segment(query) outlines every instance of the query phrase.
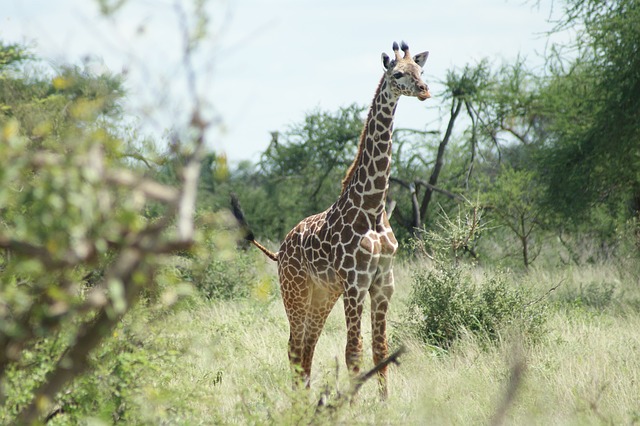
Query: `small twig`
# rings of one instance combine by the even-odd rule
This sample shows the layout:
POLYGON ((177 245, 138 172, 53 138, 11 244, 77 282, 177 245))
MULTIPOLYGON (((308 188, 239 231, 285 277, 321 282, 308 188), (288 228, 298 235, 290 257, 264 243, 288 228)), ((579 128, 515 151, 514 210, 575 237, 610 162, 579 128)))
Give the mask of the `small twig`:
POLYGON ((349 391, 343 394, 338 393, 335 403, 331 404, 326 404, 326 394, 322 395, 320 400, 317 405, 318 409, 316 413, 320 412, 320 409, 328 410, 334 412, 348 402, 352 400, 365 382, 373 377, 381 370, 391 364, 399 365, 399 357, 406 352, 406 346, 402 346, 371 369, 359 375, 353 379, 352 384, 349 391))
POLYGON ((390 364, 394 364, 399 365, 398 359, 402 354, 406 352, 406 348, 402 345, 400 348, 379 363, 368 371, 360 375, 354 379, 353 384, 349 393, 349 397, 354 397, 364 383, 375 375, 381 370, 390 364))
POLYGON ((564 281, 566 281, 566 278, 563 278, 559 283, 552 287, 548 290, 541 296, 535 300, 528 303, 528 304, 524 305, 525 308, 536 304, 540 302, 544 299, 551 293, 561 286, 564 281))
POLYGON ((415 183, 423 186, 432 191, 438 192, 452 199, 454 199, 460 201, 467 201, 464 197, 459 195, 443 189, 435 186, 421 179, 417 179, 416 178, 415 183))
POLYGON ((176 188, 165 185, 152 180, 141 178, 137 175, 129 171, 120 169, 121 170, 111 170, 106 172, 103 177, 106 182, 121 186, 123 186, 141 191, 147 197, 156 201, 168 203, 172 203, 176 201, 181 194, 176 188))

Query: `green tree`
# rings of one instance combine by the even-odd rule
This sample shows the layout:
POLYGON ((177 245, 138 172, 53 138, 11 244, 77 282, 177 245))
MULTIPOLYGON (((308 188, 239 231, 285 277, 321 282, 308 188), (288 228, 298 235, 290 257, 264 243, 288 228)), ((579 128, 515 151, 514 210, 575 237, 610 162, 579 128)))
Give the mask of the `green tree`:
POLYGON ((574 55, 564 55, 562 50, 553 58, 549 81, 540 96, 549 134, 540 157, 540 168, 548 186, 548 206, 576 225, 594 218, 594 212, 608 210, 609 218, 639 216, 640 208, 640 96, 640 2, 633 0, 600 1, 592 0, 565 0, 565 17, 560 24, 560 28, 571 27, 578 32, 575 45, 570 46, 574 55))
POLYGON ((516 170, 509 166, 503 166, 499 175, 489 186, 484 195, 484 200, 487 209, 499 225, 506 227, 516 238, 520 246, 523 265, 528 268, 540 252, 540 246, 535 244, 536 230, 541 227, 542 217, 542 212, 541 202, 542 190, 534 171, 526 170, 516 170))
POLYGON ((273 132, 271 143, 262 156, 256 173, 231 173, 231 187, 237 194, 245 211, 255 230, 265 236, 279 240, 297 223, 303 218, 322 211, 329 207, 340 194, 342 180, 355 155, 364 120, 362 116, 363 108, 355 105, 338 109, 335 113, 323 111, 315 111, 307 114, 303 122, 294 124, 285 132, 273 132), (235 181, 235 177, 245 182, 235 181))
MULTIPOLYGON (((489 61, 485 59, 474 65, 469 64, 460 69, 450 69, 444 82, 445 90, 439 95, 450 107, 444 134, 435 136, 430 132, 413 137, 414 142, 407 143, 405 135, 394 135, 398 147, 395 159, 392 180, 400 189, 409 194, 410 202, 401 204, 400 198, 391 192, 400 207, 396 207, 395 222, 413 234, 424 226, 430 224, 429 215, 433 213, 430 208, 435 193, 441 197, 440 205, 446 204, 447 199, 461 201, 463 194, 475 189, 475 182, 482 174, 496 175, 504 151, 514 152, 535 143, 540 125, 536 112, 537 106, 533 75, 527 70, 523 61, 519 59, 513 64, 506 64, 494 70, 489 61)), ((510 156, 507 161, 513 160, 516 156, 510 156)))
MULTIPOLYGON (((130 148, 116 124, 121 115, 120 104, 123 94, 121 79, 110 75, 94 75, 81 68, 68 66, 31 76, 26 60, 30 57, 22 47, 2 44, 0 48, 0 299, 0 422, 30 424, 45 414, 57 393, 73 378, 89 369, 89 355, 110 332, 138 298, 143 289, 149 291, 154 288, 156 270, 163 264, 162 255, 190 248, 196 239, 193 214, 197 181, 203 149, 204 123, 190 130, 195 137, 183 159, 178 188, 163 185, 136 172, 129 157, 130 148), (21 401, 5 406, 9 375, 25 365, 24 356, 37 350, 38 344, 51 335, 58 336, 60 343, 49 364, 33 366, 47 371, 33 371, 32 387, 21 401), (148 207, 162 205, 160 215, 153 221, 144 217, 148 207)), ((195 108, 191 122, 202 123, 195 108)))
MULTIPOLYGON (((397 184, 409 194, 410 203, 405 203, 401 209, 397 207, 392 216, 393 221, 403 227, 411 237, 415 237, 418 230, 423 228, 427 222, 427 217, 434 193, 438 192, 445 195, 449 198, 460 198, 456 194, 440 187, 440 181, 445 163, 445 155, 451 143, 455 138, 455 130, 460 120, 461 113, 466 110, 474 125, 470 137, 472 162, 475 155, 477 142, 473 106, 483 97, 483 93, 490 84, 490 68, 487 61, 482 61, 475 66, 467 65, 461 70, 450 70, 445 81, 445 90, 440 95, 449 105, 449 113, 446 129, 443 135, 437 135, 435 139, 427 134, 423 142, 426 145, 436 144, 435 153, 431 149, 418 153, 414 152, 410 153, 409 162, 417 157, 424 166, 416 169, 402 163, 403 157, 399 151, 391 181, 397 184)), ((402 147, 403 141, 398 144, 402 147)), ((394 195, 394 199, 399 198, 394 195)))

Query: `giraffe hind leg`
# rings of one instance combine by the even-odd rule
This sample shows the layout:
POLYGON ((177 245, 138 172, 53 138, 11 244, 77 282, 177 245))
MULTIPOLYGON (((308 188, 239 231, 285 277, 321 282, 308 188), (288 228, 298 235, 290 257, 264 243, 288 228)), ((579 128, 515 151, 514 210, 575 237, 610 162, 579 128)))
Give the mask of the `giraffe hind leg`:
POLYGON ((282 297, 289 324, 290 333, 288 345, 288 355, 293 377, 293 383, 294 389, 304 384, 308 384, 308 373, 303 369, 304 347, 307 317, 309 311, 311 300, 311 290, 306 276, 299 274, 289 274, 290 269, 284 268, 280 274, 281 289, 282 297))
POLYGON ((341 292, 332 291, 319 285, 315 285, 312 292, 310 307, 307 317, 304 341, 304 347, 302 359, 302 365, 303 371, 306 377, 310 377, 310 375, 315 348, 318 340, 328 316, 340 295, 341 292))

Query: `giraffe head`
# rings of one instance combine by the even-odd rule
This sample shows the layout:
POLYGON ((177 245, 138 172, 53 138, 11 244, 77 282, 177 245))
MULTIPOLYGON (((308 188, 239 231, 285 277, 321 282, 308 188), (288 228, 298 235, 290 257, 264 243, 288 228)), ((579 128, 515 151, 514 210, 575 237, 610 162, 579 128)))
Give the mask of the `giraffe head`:
POLYGON ((422 52, 412 57, 409 52, 409 46, 403 41, 400 47, 394 41, 393 48, 395 59, 391 60, 386 53, 382 53, 382 60, 385 71, 385 77, 392 91, 398 95, 413 96, 423 101, 431 97, 427 84, 422 81, 421 76, 423 67, 430 52, 422 52), (401 56, 400 49, 401 49, 405 55, 401 56))

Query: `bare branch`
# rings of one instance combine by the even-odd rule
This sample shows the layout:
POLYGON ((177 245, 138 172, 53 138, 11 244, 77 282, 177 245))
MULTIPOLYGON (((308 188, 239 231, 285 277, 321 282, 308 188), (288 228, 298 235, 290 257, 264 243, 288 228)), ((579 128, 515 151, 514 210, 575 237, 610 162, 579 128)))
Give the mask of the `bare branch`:
POLYGON ((415 181, 416 183, 425 187, 432 191, 438 192, 452 199, 454 199, 460 201, 466 201, 466 199, 462 196, 443 189, 429 183, 421 179, 416 179, 415 181))
POLYGON ((0 234, 0 247, 11 251, 20 255, 35 258, 41 261, 44 266, 50 269, 58 269, 72 267, 89 260, 95 256, 96 250, 94 246, 86 244, 82 245, 82 249, 77 246, 75 251, 70 250, 61 257, 55 257, 45 248, 26 242, 10 238, 4 235, 0 234))
POLYGON ((317 405, 318 409, 316 415, 327 412, 335 412, 354 398, 357 393, 364 383, 373 377, 384 368, 391 364, 399 365, 399 357, 406 352, 406 347, 402 346, 371 369, 366 372, 359 375, 353 379, 350 389, 346 394, 339 394, 335 402, 331 404, 325 404, 326 394, 323 394, 317 405))
POLYGON ((525 307, 527 307, 536 304, 540 302, 557 289, 562 285, 565 280, 566 282, 566 278, 564 278, 561 280, 555 285, 548 290, 541 296, 525 305, 525 307))
POLYGON ((137 175, 127 170, 119 169, 121 170, 113 170, 105 172, 104 177, 105 181, 109 183, 141 191, 147 198, 157 201, 171 204, 177 201, 179 193, 175 188, 147 179, 141 178, 137 175))
POLYGON ((358 376, 353 382, 351 389, 349 393, 349 398, 355 396, 361 387, 365 382, 373 377, 380 371, 384 368, 393 363, 394 364, 399 365, 398 358, 407 351, 405 346, 401 346, 400 348, 379 363, 368 371, 358 376))
POLYGON ((197 193, 197 185, 200 172, 200 160, 204 152, 204 144, 201 137, 196 150, 196 151, 182 171, 182 192, 179 201, 177 215, 178 238, 182 241, 192 241, 194 232, 194 223, 193 219, 195 212, 195 204, 197 193))
POLYGON ((477 122, 476 117, 472 108, 471 103, 467 100, 465 100, 465 105, 472 124, 470 144, 471 144, 471 156, 469 166, 466 174, 465 181, 465 188, 468 189, 469 185, 469 181, 471 177, 473 170, 475 160, 477 143, 477 122))
POLYGON ((394 212, 397 205, 397 202, 389 197, 388 195, 387 200, 387 202, 385 208, 387 215, 388 220, 392 217, 393 213, 394 212))
MULTIPOLYGON (((455 98, 452 100, 450 117, 444 137, 439 145, 435 165, 433 170, 429 179, 429 185, 434 186, 436 185, 442 167, 444 163, 444 153, 452 133, 455 121, 459 114, 462 107, 463 101, 455 98)), ((427 187, 420 208, 420 216, 425 217, 430 203, 433 190, 431 187, 427 187)))
POLYGON ((412 207, 412 220, 409 226, 411 231, 412 231, 421 226, 420 207, 417 195, 416 189, 416 185, 410 182, 406 182, 400 179, 394 177, 390 177, 390 181, 396 183, 400 185, 409 191, 411 197, 412 207))

